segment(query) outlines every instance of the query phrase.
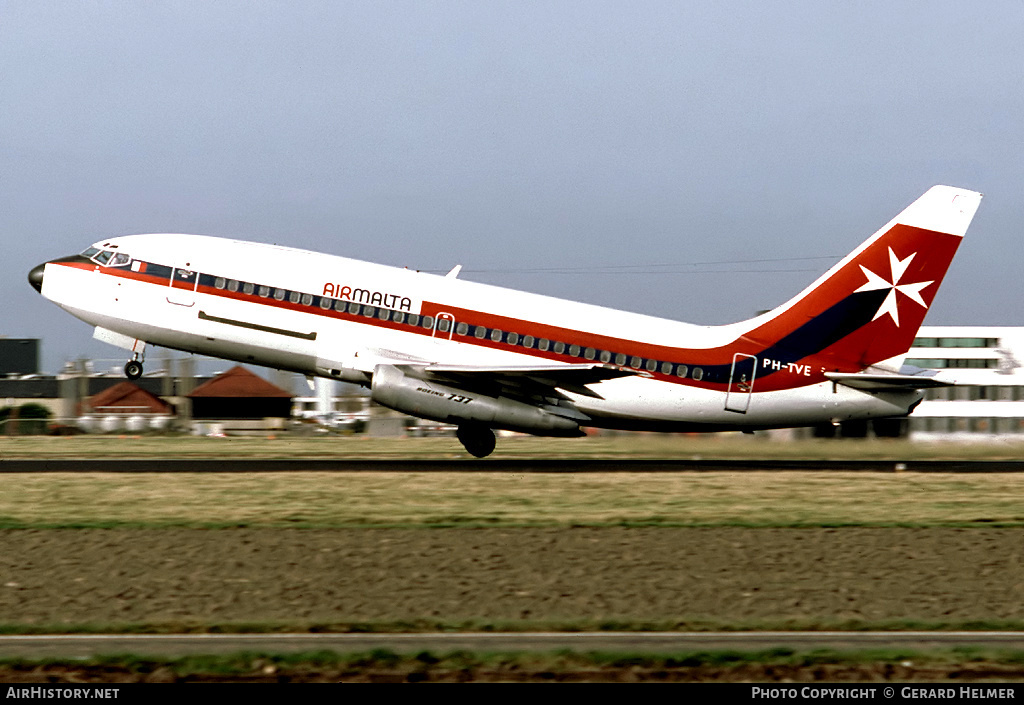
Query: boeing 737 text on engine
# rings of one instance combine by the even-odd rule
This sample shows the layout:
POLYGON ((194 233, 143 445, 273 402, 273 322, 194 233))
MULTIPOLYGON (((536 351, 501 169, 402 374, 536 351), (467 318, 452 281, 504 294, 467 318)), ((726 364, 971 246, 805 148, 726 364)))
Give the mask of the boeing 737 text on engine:
POLYGON ((909 415, 922 398, 924 388, 945 383, 924 375, 901 373, 902 362, 979 205, 981 193, 936 185, 792 300, 751 320, 720 326, 699 326, 459 280, 456 270, 444 277, 277 246, 186 234, 133 235, 101 240, 79 254, 50 261, 31 270, 28 280, 43 296, 94 327, 94 337, 131 351, 125 375, 139 378, 147 346, 152 345, 356 383, 370 388, 373 401, 407 414, 457 425, 459 439, 471 454, 483 458, 495 448, 495 428, 548 436, 580 436, 586 427, 665 431, 757 430, 909 415))

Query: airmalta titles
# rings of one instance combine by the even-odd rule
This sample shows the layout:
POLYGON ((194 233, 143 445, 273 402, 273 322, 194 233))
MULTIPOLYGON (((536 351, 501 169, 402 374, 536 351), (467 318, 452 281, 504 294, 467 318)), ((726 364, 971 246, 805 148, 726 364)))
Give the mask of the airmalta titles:
POLYGON ((326 283, 323 289, 322 296, 381 306, 395 310, 411 311, 412 302, 410 298, 361 288, 355 288, 345 285, 330 283, 326 283))

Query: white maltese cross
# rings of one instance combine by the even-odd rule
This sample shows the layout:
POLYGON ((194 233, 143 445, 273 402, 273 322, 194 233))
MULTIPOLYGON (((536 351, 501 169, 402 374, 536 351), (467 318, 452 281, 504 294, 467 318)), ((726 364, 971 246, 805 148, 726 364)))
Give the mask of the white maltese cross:
POLYGON ((917 252, 911 254, 903 260, 898 259, 890 246, 888 250, 891 270, 891 282, 860 265, 861 270, 867 278, 867 282, 855 291, 855 293, 885 289, 889 289, 889 293, 876 313, 872 320, 876 320, 884 315, 889 314, 896 326, 900 325, 896 291, 902 293, 921 306, 927 308, 926 304, 921 296, 921 290, 935 282, 931 281, 905 284, 900 284, 900 280, 917 252))

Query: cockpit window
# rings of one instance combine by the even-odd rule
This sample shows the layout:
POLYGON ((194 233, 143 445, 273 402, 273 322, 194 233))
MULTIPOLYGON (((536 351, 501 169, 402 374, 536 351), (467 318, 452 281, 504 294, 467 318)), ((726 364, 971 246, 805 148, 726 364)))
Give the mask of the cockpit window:
POLYGON ((103 266, 125 266, 131 263, 131 256, 122 252, 115 252, 111 250, 102 250, 95 247, 91 247, 82 252, 82 255, 103 266))

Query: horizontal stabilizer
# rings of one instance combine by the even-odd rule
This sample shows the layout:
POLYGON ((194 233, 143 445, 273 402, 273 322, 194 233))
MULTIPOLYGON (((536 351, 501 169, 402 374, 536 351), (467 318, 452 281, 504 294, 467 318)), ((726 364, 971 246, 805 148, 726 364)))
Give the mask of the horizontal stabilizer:
POLYGON ((825 376, 832 381, 856 389, 869 392, 890 391, 906 391, 929 388, 956 386, 954 383, 943 381, 931 376, 921 375, 851 373, 826 372, 825 376))

